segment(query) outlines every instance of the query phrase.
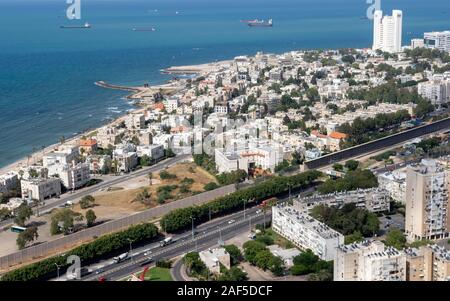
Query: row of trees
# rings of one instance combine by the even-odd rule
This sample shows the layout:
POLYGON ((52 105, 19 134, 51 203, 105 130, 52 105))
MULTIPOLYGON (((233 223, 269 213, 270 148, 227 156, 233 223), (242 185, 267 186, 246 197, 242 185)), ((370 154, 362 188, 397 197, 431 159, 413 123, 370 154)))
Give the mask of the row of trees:
POLYGON ((343 178, 335 179, 329 179, 322 184, 318 187, 318 191, 323 194, 327 194, 337 192, 350 191, 358 189, 366 189, 378 186, 378 182, 377 178, 371 171, 367 170, 359 170, 348 171, 343 178))
POLYGON ((245 201, 248 207, 249 207, 265 199, 278 194, 288 191, 289 187, 292 189, 301 188, 305 188, 309 186, 323 174, 318 171, 312 170, 300 174, 288 177, 275 177, 262 183, 252 187, 238 191, 200 206, 193 206, 172 211, 164 216, 161 221, 161 225, 164 225, 165 231, 171 233, 189 228, 193 219, 196 224, 202 223, 208 219, 210 212, 212 217, 221 216, 243 208, 245 201))
POLYGON ((79 256, 82 262, 86 263, 94 259, 117 252, 128 247, 130 243, 142 242, 156 238, 158 235, 158 230, 155 225, 148 223, 144 223, 139 225, 133 226, 123 231, 103 236, 89 243, 80 246, 72 250, 67 252, 63 255, 59 255, 28 265, 5 274, 1 277, 1 281, 24 281, 43 280, 57 273, 55 267, 57 265, 63 268, 68 267, 67 258, 72 255, 79 256))
POLYGON ((386 131, 392 127, 400 124, 405 121, 410 120, 411 116, 409 114, 407 110, 401 110, 394 113, 382 113, 378 114, 373 118, 369 118, 363 119, 359 117, 355 118, 352 123, 344 123, 339 127, 339 131, 348 134, 349 136, 345 143, 347 147, 357 145, 373 140, 372 133, 378 134, 382 131, 386 131))

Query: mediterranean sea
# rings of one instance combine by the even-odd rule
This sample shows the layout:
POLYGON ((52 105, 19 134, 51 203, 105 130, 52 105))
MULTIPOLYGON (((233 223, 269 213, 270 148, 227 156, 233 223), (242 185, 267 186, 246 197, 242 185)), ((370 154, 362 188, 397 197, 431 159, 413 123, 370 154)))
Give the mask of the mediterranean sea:
MULTIPOLYGON (((0 0, 0 168, 40 148, 57 142, 60 136, 70 137, 85 130, 96 127, 132 108, 123 98, 127 93, 103 89, 94 85, 95 81, 102 80, 116 84, 126 85, 159 84, 171 78, 160 74, 159 69, 176 65, 189 65, 232 58, 237 55, 254 54, 258 51, 278 53, 298 49, 370 47, 372 42, 372 22, 363 18, 369 5, 365 0, 134 0, 81 0, 81 20, 71 21, 66 19, 66 0, 0 0), (274 19, 274 28, 249 28, 240 19, 274 19), (90 22, 92 29, 60 29, 61 25, 78 25, 90 22), (132 31, 136 27, 154 27, 156 31, 132 31)), ((450 0, 382 0, 382 9, 389 14, 393 8, 404 10, 404 44, 409 44, 410 38, 421 37, 425 31, 450 30, 450 0)))

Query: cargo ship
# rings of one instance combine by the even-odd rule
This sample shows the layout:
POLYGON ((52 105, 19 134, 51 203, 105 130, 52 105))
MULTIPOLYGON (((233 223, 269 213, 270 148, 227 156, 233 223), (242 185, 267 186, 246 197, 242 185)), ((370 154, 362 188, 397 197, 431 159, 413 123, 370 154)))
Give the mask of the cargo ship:
POLYGON ((249 21, 247 22, 248 26, 253 27, 273 27, 273 20, 271 19, 267 20, 269 21, 261 20, 255 19, 257 20, 249 21))
POLYGON ((134 28, 131 30, 138 32, 152 32, 156 31, 156 29, 152 27, 150 28, 134 28))
POLYGON ((80 25, 76 26, 67 26, 61 25, 60 28, 63 29, 90 29, 91 27, 92 26, 88 23, 83 24, 85 25, 78 26, 80 25))

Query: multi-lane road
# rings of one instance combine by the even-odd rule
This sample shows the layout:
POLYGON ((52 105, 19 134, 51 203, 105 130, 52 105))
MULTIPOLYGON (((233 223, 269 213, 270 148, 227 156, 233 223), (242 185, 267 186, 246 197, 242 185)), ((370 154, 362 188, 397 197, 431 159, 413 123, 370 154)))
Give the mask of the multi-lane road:
MULTIPOLYGON (((40 215, 41 214, 49 212, 53 209, 62 206, 68 202, 74 202, 78 201, 83 197, 87 195, 92 194, 97 191, 106 189, 109 187, 146 175, 151 172, 156 172, 170 166, 172 166, 184 160, 188 159, 191 155, 180 155, 178 156, 161 161, 152 166, 143 168, 125 175, 113 176, 104 177, 99 184, 78 190, 73 193, 67 193, 58 198, 46 200, 44 205, 39 206, 39 208, 34 208, 34 213, 37 213, 38 210, 40 215)), ((0 223, 0 227, 3 227, 14 222, 11 218, 0 223)))

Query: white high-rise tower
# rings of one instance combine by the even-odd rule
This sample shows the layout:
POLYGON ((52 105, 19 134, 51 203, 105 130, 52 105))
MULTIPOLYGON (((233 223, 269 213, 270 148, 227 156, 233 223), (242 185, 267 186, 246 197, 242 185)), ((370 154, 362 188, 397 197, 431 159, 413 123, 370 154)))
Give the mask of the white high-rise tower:
POLYGON ((377 10, 374 14, 374 29, 373 46, 373 50, 380 50, 392 53, 401 52, 402 48, 402 22, 403 16, 402 11, 398 10, 392 10, 392 16, 383 16, 383 12, 381 10, 377 10))

